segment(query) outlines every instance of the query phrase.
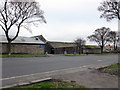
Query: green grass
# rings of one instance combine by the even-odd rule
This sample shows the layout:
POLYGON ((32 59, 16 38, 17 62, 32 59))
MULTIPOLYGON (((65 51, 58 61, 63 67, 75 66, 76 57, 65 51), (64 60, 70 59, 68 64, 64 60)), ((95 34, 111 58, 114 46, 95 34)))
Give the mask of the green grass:
POLYGON ((85 87, 75 84, 71 83, 63 82, 44 82, 42 83, 28 86, 21 87, 24 88, 81 88, 85 89, 85 87))
POLYGON ((16 54, 17 55, 12 54, 14 55, 0 55, 0 57, 4 58, 15 57, 48 57, 48 55, 28 55, 18 54, 20 55, 16 54))
POLYGON ((24 88, 56 88, 56 85, 53 83, 46 82, 46 83, 37 84, 29 86, 23 87, 24 88))
POLYGON ((60 89, 66 90, 66 88, 72 88, 74 90, 76 88, 78 88, 80 90, 89 90, 83 86, 71 83, 67 82, 42 82, 42 83, 30 85, 28 86, 22 86, 10 88, 8 89, 3 89, 6 90, 23 90, 21 89, 30 90, 39 90, 44 89, 42 90, 49 89, 53 89, 51 88, 55 89, 59 89, 62 90, 60 89))
POLYGON ((104 71, 108 72, 109 73, 118 73, 119 67, 120 69, 120 64, 114 64, 110 66, 105 68, 104 71))
POLYGON ((97 69, 104 73, 108 73, 114 75, 120 76, 120 70, 119 72, 120 68, 120 64, 115 64, 102 68, 97 69))
MULTIPOLYGON (((101 53, 103 54, 99 53, 97 54, 89 54, 87 55, 120 55, 120 53, 101 53)), ((86 56, 87 54, 76 54, 77 55, 71 54, 66 54, 63 56, 86 56)))
POLYGON ((101 53, 103 54, 100 53, 98 54, 94 54, 97 55, 120 55, 120 53, 101 53))
POLYGON ((63 56, 85 56, 87 54, 75 54, 77 55, 71 54, 66 54, 63 56))

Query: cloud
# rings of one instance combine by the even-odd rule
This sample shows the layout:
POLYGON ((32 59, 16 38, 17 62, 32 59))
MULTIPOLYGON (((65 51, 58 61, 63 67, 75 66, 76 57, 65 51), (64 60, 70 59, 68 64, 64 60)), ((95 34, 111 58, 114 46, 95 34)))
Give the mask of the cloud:
POLYGON ((85 9, 89 9, 89 7, 93 7, 97 4, 100 4, 97 2, 101 2, 103 0, 37 0, 41 5, 42 8, 47 9, 49 10, 47 11, 51 10, 49 11, 53 10, 56 11, 63 10, 61 11, 67 10, 71 10, 78 9, 78 7, 80 11, 81 10, 84 8, 85 9))
MULTIPOLYGON (((105 27, 110 27, 112 31, 113 30, 117 31, 118 30, 118 26, 117 21, 113 20, 111 22, 107 22, 105 19, 101 19, 99 18, 101 13, 97 10, 98 7, 103 0, 37 0, 40 4, 41 5, 41 9, 45 12, 44 15, 46 19, 47 23, 48 24, 40 24, 39 27, 32 26, 32 30, 33 32, 32 34, 28 32, 29 31, 23 29, 21 30, 19 35, 22 36, 31 36, 38 35, 42 34, 47 40, 52 41, 73 41, 78 37, 80 37, 85 38, 93 33, 95 29, 100 28, 104 26, 105 27)), ((89 41, 88 44, 90 43, 89 41)))
POLYGON ((98 23, 94 24, 90 23, 89 24, 83 23, 65 23, 67 24, 62 24, 58 25, 60 24, 53 25, 53 24, 46 25, 42 25, 41 24, 40 29, 37 29, 33 32, 36 32, 32 34, 34 35, 41 34, 47 38, 47 40, 54 41, 54 40, 57 41, 74 41, 74 39, 78 38, 76 37, 88 38, 86 37, 90 35, 98 28, 100 28, 104 26, 106 27, 110 27, 112 31, 113 30, 117 31, 117 27, 116 23, 112 24, 114 23, 106 23, 96 24, 98 23))

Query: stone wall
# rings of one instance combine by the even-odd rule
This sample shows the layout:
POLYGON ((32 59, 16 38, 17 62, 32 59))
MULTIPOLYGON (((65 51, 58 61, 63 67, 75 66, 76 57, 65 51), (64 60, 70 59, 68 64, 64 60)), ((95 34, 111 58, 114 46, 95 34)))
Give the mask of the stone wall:
POLYGON ((68 52, 66 53, 69 54, 73 54, 74 52, 74 48, 72 47, 64 47, 66 48, 62 47, 64 48, 54 48, 54 54, 64 54, 64 51, 68 52))
MULTIPOLYGON (((42 48, 40 48, 40 45, 26 44, 12 44, 11 47, 11 53, 16 54, 44 54, 44 47, 42 48)), ((4 54, 8 52, 7 49, 8 51, 7 47, 7 44, 2 44, 2 53, 4 54)))
POLYGON ((101 52, 100 48, 96 49, 98 48, 94 49, 83 49, 83 53, 95 54, 96 53, 101 53, 101 52))

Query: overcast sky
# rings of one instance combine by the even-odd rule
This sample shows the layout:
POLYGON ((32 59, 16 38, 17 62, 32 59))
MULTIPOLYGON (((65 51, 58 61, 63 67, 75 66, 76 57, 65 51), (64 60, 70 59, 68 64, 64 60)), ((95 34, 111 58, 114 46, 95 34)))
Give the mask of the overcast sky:
POLYGON ((97 9, 100 4, 103 0, 36 0, 40 2, 41 8, 44 12, 44 15, 47 22, 47 24, 42 23, 38 26, 32 26, 32 33, 28 32, 30 31, 24 30, 22 29, 20 32, 19 36, 25 36, 29 37, 30 36, 41 35, 41 34, 49 41, 74 41, 76 38, 81 37, 87 40, 87 44, 93 44, 89 42, 88 41, 86 38, 93 33, 95 29, 103 27, 108 27, 112 29, 110 30, 117 31, 118 29, 118 23, 117 19, 113 20, 109 22, 105 21, 107 20, 103 18, 101 19, 99 18, 101 14, 97 9))

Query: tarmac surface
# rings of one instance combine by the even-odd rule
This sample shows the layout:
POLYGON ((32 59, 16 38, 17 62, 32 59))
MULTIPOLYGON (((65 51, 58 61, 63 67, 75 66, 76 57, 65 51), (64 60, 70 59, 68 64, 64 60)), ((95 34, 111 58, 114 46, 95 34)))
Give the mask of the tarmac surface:
POLYGON ((66 56, 54 55, 56 56, 46 57, 40 57, 24 58, 3 58, 2 61, 2 78, 9 78, 18 76, 22 76, 32 74, 46 72, 57 70, 72 68, 91 65, 105 64, 117 63, 118 61, 118 56, 116 55, 96 55, 80 56, 66 56))
POLYGON ((61 75, 54 76, 51 78, 55 79, 59 79, 65 81, 77 83, 77 84, 85 86, 87 88, 118 88, 120 86, 119 83, 120 78, 118 78, 118 76, 107 74, 109 73, 102 73, 94 69, 88 69, 86 70, 73 73, 72 73, 61 75))
POLYGON ((32 82, 40 81, 49 78, 54 79, 58 79, 65 80, 70 82, 71 81, 84 86, 88 88, 118 88, 119 80, 118 76, 112 75, 110 75, 106 73, 101 73, 96 70, 96 68, 105 67, 103 66, 113 64, 118 62, 118 56, 116 55, 102 55, 98 56, 92 55, 94 56, 78 56, 74 57, 66 56, 56 56, 46 57, 38 58, 40 57, 28 58, 4 58, 3 61, 3 78, 1 79, 2 81, 3 87, 10 87, 19 85, 24 84, 28 84, 32 82))

